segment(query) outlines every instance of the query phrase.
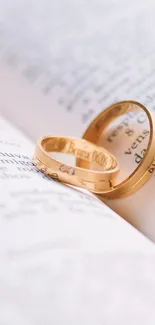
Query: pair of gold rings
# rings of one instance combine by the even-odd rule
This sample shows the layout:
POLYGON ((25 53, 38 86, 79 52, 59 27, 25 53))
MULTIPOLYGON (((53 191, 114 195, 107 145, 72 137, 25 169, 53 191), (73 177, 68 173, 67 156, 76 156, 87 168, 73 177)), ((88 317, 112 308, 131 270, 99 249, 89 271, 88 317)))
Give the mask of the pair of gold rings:
POLYGON ((153 113, 140 103, 135 101, 123 101, 112 105, 100 113, 90 125, 85 132, 82 139, 71 138, 67 137, 49 136, 44 137, 38 140, 33 159, 34 165, 42 172, 52 178, 71 185, 85 188, 94 193, 101 194, 107 198, 118 198, 131 194, 140 188, 151 176, 151 166, 154 165, 155 149, 155 123, 153 113), (118 184, 117 182, 117 178, 120 168, 115 156, 105 149, 97 145, 99 139, 109 125, 118 117, 130 112, 135 112, 142 110, 146 115, 148 119, 150 129, 148 146, 146 150, 145 155, 138 166, 131 175, 118 184), (51 152, 60 152, 74 155, 76 158, 76 166, 65 164, 51 156, 51 152), (90 168, 90 164, 95 164, 95 170, 90 168))

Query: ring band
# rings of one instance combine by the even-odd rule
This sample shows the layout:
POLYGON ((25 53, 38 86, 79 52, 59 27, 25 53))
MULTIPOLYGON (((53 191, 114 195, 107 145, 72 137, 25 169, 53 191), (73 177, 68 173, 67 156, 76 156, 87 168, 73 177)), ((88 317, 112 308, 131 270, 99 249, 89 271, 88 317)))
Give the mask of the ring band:
POLYGON ((119 167, 116 160, 114 156, 109 153, 108 151, 103 148, 97 146, 85 140, 81 139, 62 137, 48 136, 42 138, 38 141, 34 155, 33 160, 34 165, 42 172, 49 176, 62 182, 70 184, 75 186, 87 188, 90 191, 96 193, 101 193, 111 188, 113 182, 119 171, 119 167), (99 165, 104 169, 100 171, 93 170, 67 165, 50 156, 49 152, 61 152, 73 155, 84 160, 88 163, 95 162, 99 165))
MULTIPOLYGON (((153 165, 155 154, 155 122, 153 112, 149 111, 145 106, 138 102, 134 101, 124 101, 113 104, 109 107, 100 113, 95 119, 89 126, 85 132, 83 138, 97 145, 98 140, 105 129, 111 122, 121 115, 130 111, 137 111, 138 108, 142 109, 146 114, 148 118, 150 129, 150 136, 147 150, 144 157, 132 174, 123 181, 121 183, 117 184, 107 191, 105 191, 103 196, 109 198, 117 198, 126 196, 133 193, 146 183, 146 182, 151 176, 151 165, 153 165)), ((83 163, 81 159, 77 159, 76 165, 82 167, 83 163)))

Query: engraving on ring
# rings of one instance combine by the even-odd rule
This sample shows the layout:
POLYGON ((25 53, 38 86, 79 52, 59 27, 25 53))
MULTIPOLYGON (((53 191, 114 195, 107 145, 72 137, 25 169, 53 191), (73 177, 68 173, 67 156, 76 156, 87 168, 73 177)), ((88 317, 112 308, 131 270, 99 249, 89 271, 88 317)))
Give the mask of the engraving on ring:
POLYGON ((95 162, 102 166, 106 165, 107 161, 107 157, 102 153, 100 152, 94 151, 92 155, 92 162, 95 162))
POLYGON ((109 165, 108 168, 108 169, 111 168, 111 164, 113 167, 113 159, 111 157, 107 157, 104 153, 100 152, 101 151, 94 150, 90 152, 80 149, 76 148, 75 144, 71 141, 67 152, 68 153, 72 154, 79 158, 87 160, 91 162, 95 162, 101 166, 106 167, 107 167, 107 163, 109 165))
POLYGON ((71 140, 70 145, 67 152, 68 153, 72 154, 81 158, 87 159, 90 160, 90 152, 80 149, 76 148, 75 144, 74 144, 71 140))

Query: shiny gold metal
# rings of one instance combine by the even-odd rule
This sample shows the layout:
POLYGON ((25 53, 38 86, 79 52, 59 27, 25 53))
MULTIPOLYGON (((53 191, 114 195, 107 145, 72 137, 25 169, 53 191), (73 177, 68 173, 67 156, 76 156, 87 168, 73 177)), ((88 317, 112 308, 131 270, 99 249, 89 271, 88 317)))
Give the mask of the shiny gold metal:
MULTIPOLYGON (((133 193, 143 186, 152 175, 151 170, 154 165, 155 149, 155 119, 153 114, 150 110, 140 103, 135 101, 123 101, 114 104, 109 107, 100 113, 92 122, 88 127, 83 136, 83 138, 95 144, 97 144, 100 137, 103 132, 108 125, 114 120, 118 117, 128 112, 132 111, 136 111, 140 109, 145 112, 148 118, 150 130, 150 134, 148 146, 144 157, 132 174, 119 184, 115 183, 111 188, 103 193, 102 197, 111 198, 113 199, 122 197, 127 196, 133 193)), ((83 167, 83 162, 79 157, 76 162, 77 166, 83 167)))
POLYGON ((109 153, 108 151, 85 140, 81 139, 62 137, 51 136, 47 136, 40 139, 37 144, 33 159, 34 165, 42 172, 50 177, 65 183, 80 187, 83 187, 94 193, 101 193, 106 190, 110 189, 115 178, 119 170, 119 167, 116 160, 114 156, 109 153), (91 162, 95 162, 99 166, 103 168, 102 171, 92 170, 69 165, 66 164, 59 161, 50 155, 50 152, 60 152, 74 155, 87 163, 85 166, 91 162))

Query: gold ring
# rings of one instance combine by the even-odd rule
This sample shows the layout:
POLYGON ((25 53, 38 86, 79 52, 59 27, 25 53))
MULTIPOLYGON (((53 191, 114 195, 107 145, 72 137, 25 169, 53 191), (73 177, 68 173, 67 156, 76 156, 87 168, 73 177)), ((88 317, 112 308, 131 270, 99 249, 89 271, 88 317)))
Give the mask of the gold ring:
MULTIPOLYGON (((102 133, 109 124, 119 116, 123 115, 125 113, 132 111, 137 111, 138 108, 142 109, 146 114, 148 118, 150 129, 150 134, 148 146, 144 157, 132 174, 120 183, 115 185, 109 190, 104 192, 102 196, 109 198, 117 198, 121 197, 126 196, 133 193, 146 183, 146 182, 151 176, 151 168, 154 164, 155 150, 155 123, 154 119, 153 112, 149 111, 145 106, 138 102, 134 101, 123 101, 114 104, 109 107, 100 113, 92 122, 84 133, 83 138, 97 145, 97 143, 102 133)), ((82 167, 83 163, 81 159, 77 159, 76 165, 82 167)))
POLYGON ((34 165, 42 172, 50 177, 58 180, 65 183, 80 187, 83 187, 94 193, 101 193, 111 188, 113 181, 117 175, 119 171, 119 167, 116 160, 114 156, 112 155, 106 150, 87 141, 82 139, 71 138, 65 137, 47 136, 42 138, 38 141, 34 155, 33 160, 34 165), (50 155, 50 152, 61 152, 74 155, 76 157, 80 158, 88 163, 92 162, 96 162, 99 166, 103 168, 102 171, 92 170, 64 164, 56 159, 50 155))

